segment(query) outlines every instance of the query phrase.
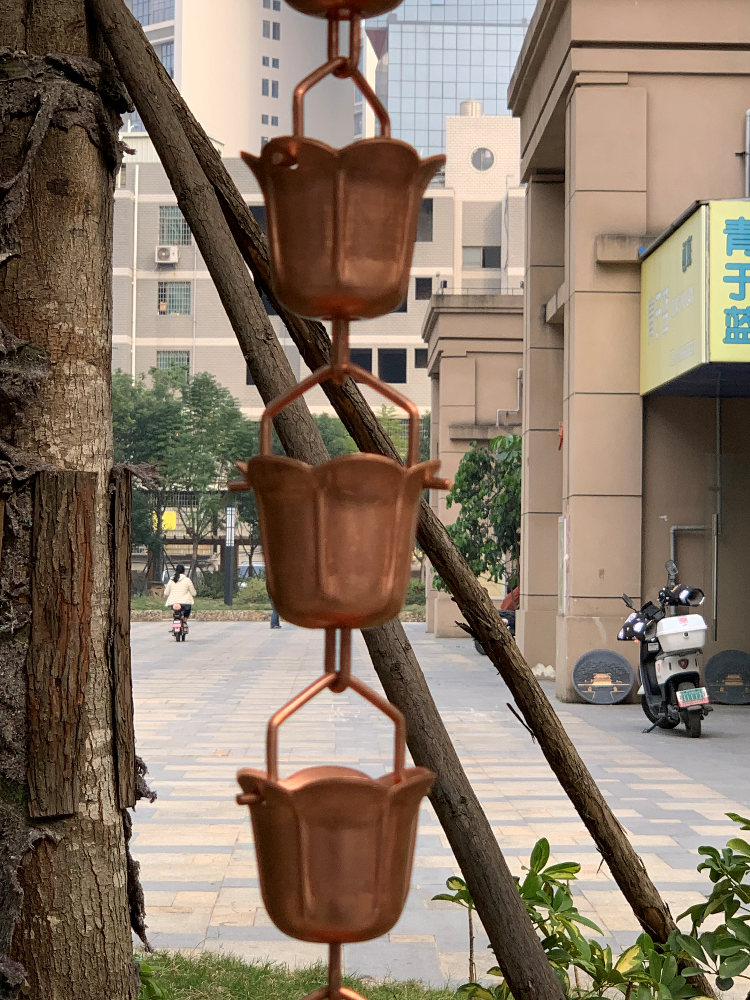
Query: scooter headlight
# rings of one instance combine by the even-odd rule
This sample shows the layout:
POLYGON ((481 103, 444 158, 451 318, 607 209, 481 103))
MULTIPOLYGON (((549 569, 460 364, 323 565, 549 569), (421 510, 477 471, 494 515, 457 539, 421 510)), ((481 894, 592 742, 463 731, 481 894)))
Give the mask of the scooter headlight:
POLYGON ((681 605, 693 607, 702 605, 705 599, 703 591, 698 588, 682 587, 678 588, 678 600, 681 605))

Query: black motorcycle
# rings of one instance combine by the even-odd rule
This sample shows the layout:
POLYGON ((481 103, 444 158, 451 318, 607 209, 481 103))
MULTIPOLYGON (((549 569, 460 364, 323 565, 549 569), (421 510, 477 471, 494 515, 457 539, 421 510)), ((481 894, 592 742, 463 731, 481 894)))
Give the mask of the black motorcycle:
POLYGON ((180 604, 176 604, 172 606, 173 616, 172 624, 170 632, 174 637, 177 642, 184 642, 189 631, 187 620, 180 604))

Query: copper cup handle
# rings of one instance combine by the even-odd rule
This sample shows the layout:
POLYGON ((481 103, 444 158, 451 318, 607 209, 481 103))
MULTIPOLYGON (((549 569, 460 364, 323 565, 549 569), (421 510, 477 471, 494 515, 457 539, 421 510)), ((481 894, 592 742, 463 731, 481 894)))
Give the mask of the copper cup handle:
POLYGON ((337 694, 350 687, 362 697, 392 720, 395 728, 394 751, 394 772, 397 783, 404 780, 406 743, 406 728, 403 714, 378 693, 351 674, 351 629, 341 629, 340 668, 335 670, 335 629, 327 629, 325 653, 326 672, 273 715, 268 724, 266 740, 268 781, 278 782, 278 732, 280 725, 326 688, 337 694))
POLYGON ((304 98, 309 90, 329 75, 333 75, 341 79, 352 78, 380 122, 381 137, 390 137, 391 133, 390 119, 386 109, 359 70, 359 62, 361 46, 361 16, 352 13, 350 19, 349 57, 339 55, 339 21, 338 12, 334 11, 328 17, 328 61, 303 79, 294 90, 292 111, 293 117, 293 135, 298 138, 304 137, 304 98))

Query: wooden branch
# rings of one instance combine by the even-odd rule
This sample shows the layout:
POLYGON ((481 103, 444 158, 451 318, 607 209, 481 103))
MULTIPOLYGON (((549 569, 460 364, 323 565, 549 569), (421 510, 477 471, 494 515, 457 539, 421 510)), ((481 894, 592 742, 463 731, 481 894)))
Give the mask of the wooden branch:
POLYGON ((123 466, 113 470, 111 482, 110 527, 111 587, 110 648, 112 686, 114 759, 116 771, 116 784, 119 809, 132 808, 136 803, 136 763, 133 696, 132 691, 130 623, 132 494, 132 472, 123 466))
MULTIPOLYGON (((267 402, 294 383, 294 377, 263 310, 262 317, 255 307, 258 296, 215 195, 171 109, 173 86, 136 20, 119 0, 88 0, 118 68, 134 100, 169 177, 181 207, 219 291, 262 398, 267 402)), ((423 729, 423 706, 430 705, 432 740, 409 743, 417 760, 437 773, 433 801, 440 821, 463 860, 463 870, 498 961, 517 1000, 562 1000, 562 988, 544 953, 489 824, 458 761, 413 653, 404 655, 410 647, 400 622, 391 622, 388 627, 372 631, 384 652, 374 658, 382 671, 398 670, 404 679, 402 704, 412 735, 423 729), (419 687, 422 697, 415 701, 408 692, 419 687), (481 850, 473 850, 475 839, 481 850)), ((327 459, 327 452, 303 400, 279 433, 286 452, 315 465, 327 459)))
POLYGON ((27 661, 29 741, 28 779, 29 783, 29 812, 33 818, 49 818, 75 814, 79 793, 79 760, 84 714, 84 694, 91 654, 92 534, 95 522, 96 473, 38 472, 33 485, 33 545, 31 586, 32 616, 31 639, 27 661))

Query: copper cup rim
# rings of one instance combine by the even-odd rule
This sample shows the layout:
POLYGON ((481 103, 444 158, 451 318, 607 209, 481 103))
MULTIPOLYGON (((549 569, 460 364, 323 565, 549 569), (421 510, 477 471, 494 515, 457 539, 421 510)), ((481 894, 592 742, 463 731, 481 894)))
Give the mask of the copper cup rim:
POLYGON ((314 466, 304 461, 287 456, 273 455, 266 456, 258 455, 251 458, 246 462, 238 462, 237 466, 246 477, 253 466, 277 466, 281 468, 298 469, 320 479, 333 468, 338 468, 350 465, 367 464, 375 466, 387 466, 397 470, 405 476, 411 476, 417 473, 430 474, 438 469, 441 463, 439 459, 431 459, 409 466, 403 465, 391 457, 369 452, 356 452, 329 459, 323 464, 314 466))
MULTIPOLYGON (((334 147, 318 139, 306 136, 285 135, 272 138, 263 148, 259 156, 243 151, 239 154, 248 167, 260 161, 272 160, 274 154, 282 151, 288 155, 290 147, 294 144, 316 148, 329 154, 335 159, 343 159, 360 149, 367 149, 374 145, 401 149, 407 152, 418 166, 433 162, 443 164, 447 160, 444 154, 438 154, 422 159, 416 149, 408 143, 395 137, 383 136, 375 136, 358 140, 343 147, 334 147)), ((272 163, 271 166, 281 166, 283 163, 272 163)))
POLYGON ((251 768, 243 768, 237 771, 236 779, 244 791, 236 796, 239 805, 255 804, 263 799, 263 792, 267 788, 292 796, 312 788, 324 791, 327 787, 338 788, 342 782, 371 790, 385 798, 398 795, 414 784, 434 779, 434 773, 425 767, 415 766, 405 768, 400 782, 396 773, 392 771, 374 778, 364 772, 341 766, 332 765, 304 768, 284 778, 272 779, 267 771, 251 768), (315 771, 327 772, 316 777, 315 771))

